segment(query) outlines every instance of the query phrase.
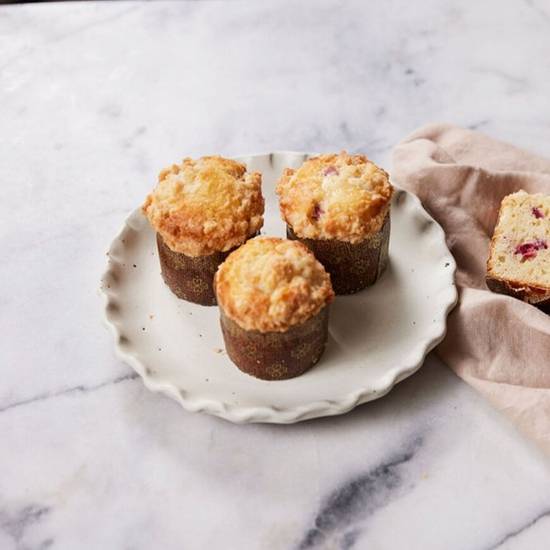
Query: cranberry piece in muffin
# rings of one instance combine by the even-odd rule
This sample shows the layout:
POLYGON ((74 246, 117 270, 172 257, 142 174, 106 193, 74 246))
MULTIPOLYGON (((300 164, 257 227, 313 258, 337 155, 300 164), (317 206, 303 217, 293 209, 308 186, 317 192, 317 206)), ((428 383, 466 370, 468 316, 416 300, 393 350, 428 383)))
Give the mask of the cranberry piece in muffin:
POLYGON ((219 268, 215 277, 215 289, 220 310, 222 328, 226 349, 229 356, 239 369, 248 374, 266 380, 277 380, 298 376, 316 364, 323 352, 328 335, 328 305, 334 297, 329 275, 307 247, 298 242, 268 237, 256 237, 232 253, 219 268))
POLYGON ((264 201, 261 192, 261 176, 258 172, 248 173, 244 164, 217 156, 210 156, 194 160, 186 157, 180 165, 175 164, 160 173, 157 186, 147 198, 142 210, 157 233, 157 241, 162 274, 165 282, 177 297, 204 305, 212 305, 216 303, 213 287, 213 277, 219 265, 231 251, 259 232, 263 224, 264 201))
POLYGON ((281 215, 287 224, 287 237, 301 241, 311 249, 330 274, 334 289, 337 294, 348 294, 356 292, 374 283, 387 266, 390 229, 390 203, 393 191, 387 173, 362 155, 352 155, 342 152, 338 154, 322 155, 308 159, 298 170, 286 169, 279 181, 277 190, 280 200, 281 215))

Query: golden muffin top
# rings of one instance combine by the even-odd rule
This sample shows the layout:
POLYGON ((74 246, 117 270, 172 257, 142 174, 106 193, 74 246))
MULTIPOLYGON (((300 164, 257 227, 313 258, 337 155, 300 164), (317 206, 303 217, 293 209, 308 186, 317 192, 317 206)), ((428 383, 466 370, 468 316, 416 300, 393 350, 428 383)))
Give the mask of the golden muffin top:
POLYGON ((310 158, 298 169, 285 169, 277 185, 277 193, 280 199, 280 209, 282 217, 299 238, 334 239, 353 243, 357 243, 381 229, 385 217, 388 212, 393 189, 389 181, 388 174, 363 155, 350 155, 344 151, 338 154, 328 154, 310 158))
POLYGON ((270 237, 257 237, 247 241, 243 246, 231 253, 216 273, 214 282, 218 303, 226 315, 245 330, 256 330, 262 332, 284 332, 292 326, 300 324, 317 314, 326 305, 331 302, 334 296, 329 275, 307 247, 299 242, 270 237))
POLYGON ((186 157, 181 164, 175 164, 159 173, 157 186, 147 198, 142 208, 151 225, 161 236, 168 247, 174 251, 194 257, 228 250, 241 244, 259 231, 263 224, 264 201, 261 192, 261 176, 259 172, 248 173, 244 164, 217 156, 207 156, 194 160, 186 157))

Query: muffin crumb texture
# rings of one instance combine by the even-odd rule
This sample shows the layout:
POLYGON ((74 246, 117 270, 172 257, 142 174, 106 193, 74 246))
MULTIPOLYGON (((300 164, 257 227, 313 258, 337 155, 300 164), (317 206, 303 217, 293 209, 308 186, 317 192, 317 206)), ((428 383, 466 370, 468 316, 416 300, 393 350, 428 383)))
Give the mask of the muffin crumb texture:
POLYGON ((209 255, 218 252, 224 252, 241 244, 259 231, 263 223, 264 202, 261 192, 261 176, 258 172, 248 173, 244 164, 217 156, 210 156, 194 160, 186 157, 180 165, 175 164, 160 173, 157 186, 147 198, 142 209, 152 226, 162 237, 167 246, 173 251, 185 254, 192 257, 209 255))
POLYGON ((232 253, 220 267, 215 277, 215 286, 218 302, 225 314, 243 329, 264 332, 284 332, 292 326, 302 323, 315 315, 334 298, 329 275, 306 246, 298 242, 269 237, 255 237, 232 253))
POLYGON ((487 266, 488 283, 491 287, 491 279, 505 283, 508 288, 521 291, 524 300, 535 304, 550 298, 550 197, 539 194, 529 194, 524 191, 519 191, 504 198, 501 204, 499 216, 492 240, 490 255, 487 266))
POLYGON ((280 198, 280 208, 282 217, 298 237, 314 239, 335 239, 355 244, 380 230, 388 211, 393 190, 387 173, 370 161, 363 155, 350 155, 344 151, 339 154, 328 154, 310 158, 298 170, 286 169, 278 182, 277 193, 280 198))

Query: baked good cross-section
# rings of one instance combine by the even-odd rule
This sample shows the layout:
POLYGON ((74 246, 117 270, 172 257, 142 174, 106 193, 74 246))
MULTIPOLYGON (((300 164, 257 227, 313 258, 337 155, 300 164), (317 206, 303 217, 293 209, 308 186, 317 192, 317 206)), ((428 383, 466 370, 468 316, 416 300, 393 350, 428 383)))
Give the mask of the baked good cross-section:
POLYGON ((491 242, 489 258, 487 264, 487 286, 493 291, 510 295, 550 312, 550 196, 539 194, 529 194, 524 191, 520 191, 505 197, 502 201, 497 222, 491 242))

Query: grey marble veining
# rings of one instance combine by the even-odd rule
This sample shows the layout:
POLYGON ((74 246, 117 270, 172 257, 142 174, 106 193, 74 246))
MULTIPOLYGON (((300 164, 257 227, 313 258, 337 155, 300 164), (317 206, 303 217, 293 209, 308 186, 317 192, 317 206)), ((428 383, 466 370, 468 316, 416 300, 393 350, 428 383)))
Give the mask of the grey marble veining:
POLYGON ((401 472, 405 464, 412 460, 422 442, 421 437, 417 437, 405 445, 403 450, 372 469, 350 480, 336 488, 326 499, 315 518, 314 525, 306 534, 298 548, 305 549, 327 546, 327 542, 332 538, 337 545, 343 548, 351 548, 355 543, 361 531, 356 527, 359 519, 368 517, 397 497, 405 490, 403 476, 401 472))
POLYGON ((101 325, 101 302, 96 292, 108 244, 127 213, 142 201, 160 168, 185 155, 216 153, 231 155, 283 149, 310 151, 337 150, 364 151, 387 168, 391 147, 416 127, 437 120, 472 127, 546 155, 550 154, 549 97, 550 8, 544 0, 464 2, 347 1, 111 2, 0 6, 0 241, 4 255, 0 267, 0 473, 0 549, 150 549, 210 548, 326 549, 331 548, 484 550, 547 549, 550 535, 550 470, 546 458, 432 356, 418 374, 398 386, 390 395, 344 416, 288 426, 236 426, 215 418, 187 413, 166 398, 149 393, 135 375, 114 357, 110 337, 101 325))

